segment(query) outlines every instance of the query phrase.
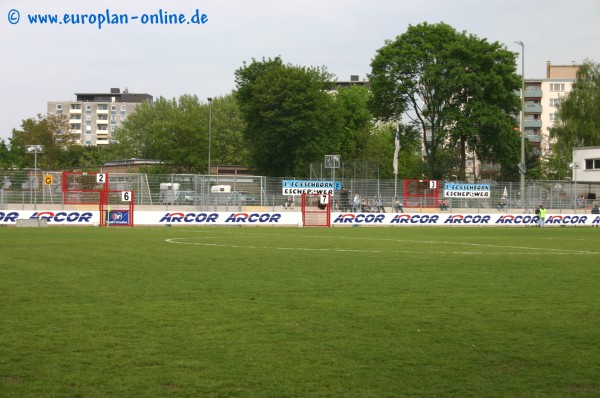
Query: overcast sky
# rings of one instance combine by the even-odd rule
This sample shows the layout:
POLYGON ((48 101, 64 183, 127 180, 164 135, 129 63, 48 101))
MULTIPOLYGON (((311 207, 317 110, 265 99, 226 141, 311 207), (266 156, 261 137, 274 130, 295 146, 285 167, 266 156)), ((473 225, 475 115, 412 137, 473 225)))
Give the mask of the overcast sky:
POLYGON ((307 66, 324 66, 340 80, 348 80, 353 73, 365 79, 370 70, 370 62, 384 41, 404 33, 409 25, 444 22, 461 31, 504 44, 510 50, 520 53, 520 47, 513 42, 520 40, 525 43, 525 77, 530 78, 545 78, 546 60, 558 65, 579 63, 588 58, 600 63, 600 0, 421 0, 415 1, 393 0, 170 0, 57 0, 53 1, 3 0, 0 5, 0 45, 2 76, 0 86, 0 139, 10 137, 14 128, 19 128, 22 120, 46 113, 47 101, 74 100, 76 92, 108 92, 111 87, 128 88, 130 92, 173 98, 185 94, 196 94, 202 99, 224 95, 234 90, 234 71, 252 58, 281 56, 285 63, 307 66), (98 24, 74 25, 33 25, 28 22, 28 14, 75 14, 106 13, 107 8, 111 14, 128 14, 130 24, 117 26, 105 24, 98 30, 98 24), (145 14, 156 14, 161 9, 170 14, 183 14, 188 18, 198 10, 208 18, 205 24, 163 25, 141 24, 145 14))

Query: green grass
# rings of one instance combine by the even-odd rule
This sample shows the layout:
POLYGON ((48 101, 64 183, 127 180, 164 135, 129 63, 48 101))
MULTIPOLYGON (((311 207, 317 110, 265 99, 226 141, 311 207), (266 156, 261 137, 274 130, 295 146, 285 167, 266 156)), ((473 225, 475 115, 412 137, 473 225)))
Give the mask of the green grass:
POLYGON ((600 397, 600 231, 594 228, 244 228, 95 228, 55 227, 51 228, 0 228, 0 397, 354 397, 443 396, 528 397, 600 397))

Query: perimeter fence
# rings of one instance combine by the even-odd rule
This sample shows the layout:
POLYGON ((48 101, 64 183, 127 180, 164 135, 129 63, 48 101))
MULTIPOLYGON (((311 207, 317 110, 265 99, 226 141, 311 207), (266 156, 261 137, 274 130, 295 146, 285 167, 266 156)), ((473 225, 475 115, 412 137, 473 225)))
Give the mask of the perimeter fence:
MULTIPOLYGON (((169 209, 185 206, 199 211, 236 210, 252 209, 266 211, 279 211, 283 209, 288 196, 283 193, 283 180, 307 180, 293 177, 279 178, 241 175, 213 176, 190 174, 168 174, 160 175, 137 173, 109 173, 110 190, 135 191, 135 205, 138 210, 142 206, 158 206, 169 209)), ((491 184, 490 198, 444 198, 443 188, 439 190, 439 199, 447 200, 449 210, 458 209, 468 212, 489 212, 490 210, 520 212, 526 207, 531 209, 540 205, 557 212, 563 211, 588 212, 597 204, 600 193, 600 184, 569 181, 526 181, 525 201, 522 201, 518 182, 506 182, 482 181, 477 183, 491 184)), ((0 170, 0 210, 26 208, 62 207, 62 171, 28 170, 0 170)), ((366 179, 341 176, 335 179, 349 192, 349 201, 357 192, 366 204, 366 211, 375 211, 379 199, 387 212, 392 211, 396 196, 402 203, 404 196, 404 180, 366 179)), ((424 200, 405 204, 405 211, 431 211, 436 205, 424 200)), ((338 189, 334 194, 333 211, 342 211, 341 193, 338 189)), ((298 205, 294 208, 299 211, 299 196, 294 198, 298 205)), ((448 181, 438 181, 442 184, 448 181)))

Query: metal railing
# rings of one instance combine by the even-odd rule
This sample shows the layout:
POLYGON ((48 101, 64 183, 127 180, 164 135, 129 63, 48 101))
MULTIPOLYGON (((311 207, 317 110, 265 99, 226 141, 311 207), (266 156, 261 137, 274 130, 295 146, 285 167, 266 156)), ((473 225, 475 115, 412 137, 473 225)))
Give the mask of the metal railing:
MULTIPOLYGON (((134 190, 136 206, 159 206, 167 208, 186 206, 198 210, 213 211, 222 209, 233 210, 256 207, 269 211, 282 209, 287 195, 283 194, 282 181, 298 179, 293 177, 280 178, 242 175, 214 176, 187 174, 168 174, 160 175, 137 173, 109 173, 110 190, 134 190), (228 187, 226 194, 214 192, 210 188, 216 185, 228 187)), ((527 181, 525 191, 526 201, 522 200, 518 182, 490 182, 491 194, 489 198, 481 199, 457 198, 443 198, 442 188, 438 199, 447 199, 449 210, 460 208, 475 212, 500 211, 523 211, 525 207, 532 209, 541 205, 556 212, 566 211, 587 213, 598 202, 597 198, 600 193, 600 183, 575 183, 571 181, 527 181)), ((62 206, 62 175, 61 171, 27 170, 0 170, 0 209, 62 206), (47 184, 46 176, 52 176, 52 184, 47 184)), ((341 184, 348 192, 350 201, 356 192, 369 206, 379 198, 384 206, 391 211, 396 195, 402 202, 404 195, 403 180, 340 178, 341 184)), ((433 208, 437 205, 436 201, 424 200, 404 204, 405 211, 421 211, 433 208)), ((340 202, 340 195, 336 190, 332 208, 341 211, 344 206, 340 202)), ((295 209, 299 209, 299 198, 296 197, 295 209)))

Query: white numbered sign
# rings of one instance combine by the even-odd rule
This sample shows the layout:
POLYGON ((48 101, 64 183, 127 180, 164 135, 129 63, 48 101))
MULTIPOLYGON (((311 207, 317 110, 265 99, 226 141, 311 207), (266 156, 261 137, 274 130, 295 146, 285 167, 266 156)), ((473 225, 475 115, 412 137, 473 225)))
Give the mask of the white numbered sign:
POLYGON ((429 182, 429 188, 431 189, 435 189, 437 185, 437 181, 435 180, 433 180, 429 182))
POLYGON ((104 173, 99 173, 97 174, 96 175, 97 183, 105 183, 106 181, 106 174, 104 173))
POLYGON ((131 202, 132 198, 132 192, 130 191, 123 191, 122 194, 122 201, 125 202, 131 202))

